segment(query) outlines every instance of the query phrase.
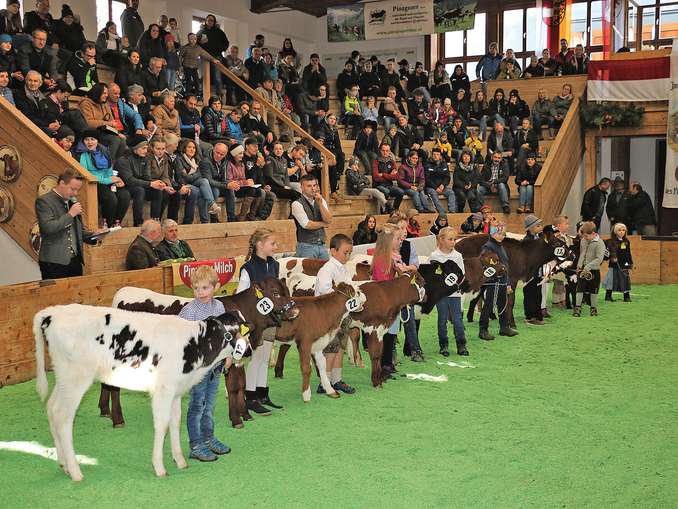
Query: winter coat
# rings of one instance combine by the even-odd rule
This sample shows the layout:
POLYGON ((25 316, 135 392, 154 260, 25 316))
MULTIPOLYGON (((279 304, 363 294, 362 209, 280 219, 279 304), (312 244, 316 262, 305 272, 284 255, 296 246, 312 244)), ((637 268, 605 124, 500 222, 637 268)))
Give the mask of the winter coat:
POLYGON ((530 111, 529 107, 525 101, 521 99, 518 99, 517 104, 512 104, 509 100, 506 104, 508 117, 516 117, 520 119, 526 118, 530 118, 530 111))
POLYGON ((115 164, 115 168, 118 172, 120 177, 128 187, 141 187, 146 188, 150 187, 150 183, 153 179, 151 175, 149 166, 146 158, 139 156, 133 152, 129 152, 118 159, 115 164))
POLYGON ((113 119, 112 113, 108 104, 107 103, 101 104, 102 103, 97 104, 88 97, 84 97, 79 104, 79 108, 85 120, 90 128, 96 129, 104 126, 113 119))
POLYGON ((584 195, 583 198, 580 212, 583 220, 588 221, 595 220, 600 221, 604 209, 607 193, 601 190, 598 185, 596 185, 587 190, 584 195))
POLYGON ((497 179, 493 182, 492 177, 493 170, 491 158, 485 164, 480 175, 481 179, 480 184, 484 187, 488 189, 490 188, 492 184, 498 184, 500 183, 507 184, 510 173, 507 161, 504 158, 500 161, 497 174, 497 179))
POLYGON ((483 81, 494 80, 499 72, 502 57, 499 53, 493 56, 487 52, 480 60, 476 66, 476 76, 483 81))
POLYGON ((573 99, 571 95, 564 98, 559 95, 553 98, 552 103, 554 110, 554 115, 557 114, 561 115, 564 118, 571 105, 573 99))
POLYGON ((359 171, 355 171, 353 168, 349 167, 346 172, 346 179, 347 189, 351 195, 360 195, 362 190, 371 187, 371 183, 369 177, 359 171))
POLYGON ((373 162, 372 175, 373 186, 382 185, 390 185, 398 179, 397 163, 393 157, 383 158, 381 155, 373 162))
POLYGON ((419 190, 423 190, 425 187, 425 180, 424 171, 422 166, 419 162, 416 167, 412 167, 408 162, 404 162, 399 169, 397 178, 399 186, 403 189, 409 189, 413 186, 416 186, 419 190))
POLYGON ((516 185, 520 186, 520 183, 525 180, 531 185, 534 185, 536 181, 541 170, 541 165, 535 162, 534 166, 530 167, 525 160, 521 166, 517 168, 515 180, 516 185))
POLYGON ((264 175, 267 183, 269 184, 274 183, 282 187, 290 187, 290 178, 289 180, 287 161, 284 156, 278 157, 272 155, 267 159, 264 171, 264 175))
POLYGON ((180 118, 179 113, 176 108, 170 111, 167 107, 161 104, 152 109, 152 114, 155 119, 157 127, 162 131, 162 136, 168 133, 172 133, 180 137, 181 137, 180 122, 180 118))
POLYGON ((460 161, 457 165, 453 175, 453 187, 455 190, 466 191, 465 187, 470 184, 472 189, 476 187, 478 182, 479 177, 477 173, 476 166, 472 163, 466 166, 460 161))
POLYGON ((95 152, 90 152, 86 147, 83 141, 80 141, 72 152, 76 160, 97 179, 98 183, 106 185, 112 184, 113 171, 111 166, 111 162, 108 150, 105 146, 98 144, 95 152))
POLYGON ((226 35, 219 25, 215 24, 211 28, 203 25, 197 35, 198 41, 201 47, 211 55, 214 57, 220 57, 223 52, 229 47, 230 43, 226 35), (203 43, 202 38, 203 35, 207 36, 207 41, 203 43))
POLYGON ((202 122, 204 125, 204 129, 201 133, 201 138, 209 142, 216 142, 221 140, 230 138, 230 134, 228 128, 228 123, 224 114, 223 110, 217 111, 210 107, 208 107, 203 109, 202 118, 202 122))
POLYGON ((140 55, 140 61, 146 67, 149 63, 151 58, 154 57, 165 59, 167 58, 167 50, 164 41, 160 36, 155 39, 152 39, 148 30, 146 30, 139 39, 137 45, 140 55))
POLYGON ((305 91, 314 96, 318 94, 319 87, 322 85, 327 84, 327 76, 325 68, 319 64, 318 71, 312 70, 311 64, 304 67, 302 75, 302 86, 305 91))
POLYGON ((628 201, 628 214, 632 225, 634 229, 649 225, 657 225, 655 211, 648 193, 643 190, 634 195, 630 195, 628 201))
POLYGON ((528 150, 537 153, 539 149, 539 139, 537 134, 533 128, 531 128, 526 131, 520 128, 516 131, 515 140, 515 147, 516 153, 520 150, 522 145, 527 143, 529 146, 528 150))
POLYGON ((628 211, 628 205, 630 194, 626 192, 612 192, 607 199, 606 212, 611 224, 620 222, 625 223, 629 222, 628 211))
POLYGON ((355 142, 353 154, 357 154, 361 152, 371 152, 378 153, 379 147, 377 140, 376 132, 373 130, 368 137, 363 129, 361 130, 357 137, 355 142))
POLYGON ((437 189, 441 185, 445 187, 449 185, 451 180, 448 166, 445 160, 443 159, 436 163, 431 157, 427 162, 425 168, 425 180, 427 188, 437 189))
POLYGON ((129 62, 125 62, 120 69, 116 72, 115 81, 121 88, 121 92, 125 97, 127 94, 127 90, 130 85, 136 84, 143 87, 145 82, 144 75, 144 69, 142 65, 132 66, 129 62))
POLYGON ((60 47, 74 53, 81 50, 83 45, 86 41, 84 33, 84 29, 81 24, 74 21, 68 26, 62 19, 55 21, 54 30, 54 35, 59 42, 60 47))
POLYGON ((120 17, 121 27, 121 32, 122 36, 128 36, 131 47, 136 47, 139 40, 145 29, 145 25, 138 12, 137 9, 128 6, 122 13, 120 17))
POLYGON ((72 75, 76 88, 84 87, 88 89, 98 82, 97 67, 96 63, 91 64, 84 59, 81 51, 76 51, 68 64, 67 71, 72 75))

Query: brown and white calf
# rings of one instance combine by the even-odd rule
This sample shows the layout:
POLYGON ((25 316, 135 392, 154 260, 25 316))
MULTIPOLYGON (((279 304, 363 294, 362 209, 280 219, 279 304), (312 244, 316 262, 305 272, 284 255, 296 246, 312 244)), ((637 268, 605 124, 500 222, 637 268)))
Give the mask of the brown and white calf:
POLYGON ((365 292, 355 286, 341 283, 336 286, 334 291, 325 295, 314 297, 297 297, 295 301, 300 310, 298 318, 293 322, 285 322, 276 330, 276 340, 287 344, 294 340, 298 346, 302 379, 302 397, 305 402, 309 402, 311 398, 310 380, 311 364, 311 355, 315 359, 322 385, 329 397, 338 398, 339 394, 333 389, 326 372, 326 366, 323 350, 340 331, 342 324, 351 312, 362 310, 366 300, 365 292))
MULTIPOLYGON (((285 279, 294 274, 302 274, 315 277, 320 269, 327 261, 319 259, 307 258, 287 257, 278 259, 280 266, 280 279, 285 279)), ((366 280, 370 279, 372 255, 367 255, 358 254, 352 256, 345 265, 350 279, 355 281, 366 280)))
MULTIPOLYGON (((261 282, 238 294, 225 297, 217 297, 227 310, 238 311, 245 317, 251 329, 252 350, 260 345, 263 331, 268 328, 276 327, 286 320, 294 320, 299 312, 286 287, 276 278, 266 278, 261 282)), ((164 314, 177 314, 190 299, 161 294, 146 289, 131 287, 126 287, 119 290, 114 297, 113 306, 123 309, 164 314)), ((235 428, 243 428, 243 419, 248 420, 252 418, 247 410, 244 396, 245 386, 245 371, 243 363, 239 362, 230 368, 226 376, 226 386, 228 394, 229 418, 235 428)), ((114 426, 124 423, 119 398, 119 389, 102 384, 100 403, 101 415, 106 415, 108 411, 108 397, 110 393, 112 403, 110 413, 114 426)))
POLYGON ((33 321, 36 351, 37 377, 37 391, 44 402, 49 390, 45 369, 45 345, 47 345, 55 376, 56 384, 47 403, 47 414, 60 465, 74 481, 80 481, 83 477, 75 455, 72 432, 75 415, 84 394, 95 380, 132 390, 151 393, 155 434, 152 461, 157 476, 167 475, 163 462, 163 445, 168 426, 170 431, 172 457, 180 470, 187 467, 180 443, 181 397, 219 362, 229 356, 239 360, 249 344, 241 335, 248 334, 241 313, 230 312, 202 321, 189 321, 176 317, 132 312, 111 308, 71 304, 46 308, 36 314, 33 321))

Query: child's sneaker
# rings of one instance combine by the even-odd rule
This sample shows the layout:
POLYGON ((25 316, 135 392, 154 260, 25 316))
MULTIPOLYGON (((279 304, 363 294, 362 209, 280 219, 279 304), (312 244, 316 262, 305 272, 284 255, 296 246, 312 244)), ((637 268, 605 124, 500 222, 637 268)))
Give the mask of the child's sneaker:
POLYGON ((596 307, 591 307, 590 310, 590 316, 598 316, 598 311, 596 307))
POLYGON ((206 444, 201 444, 191 449, 189 456, 189 458, 198 460, 202 462, 209 462, 216 461, 218 458, 207 446, 206 444))
POLYGON ((581 306, 575 306, 572 315, 574 317, 580 317, 581 315, 581 306))
POLYGON ((322 383, 320 383, 317 388, 317 394, 326 394, 326 392, 323 386, 322 387, 322 383))
POLYGON ((352 394, 356 392, 355 389, 341 380, 332 385, 333 388, 337 391, 339 391, 348 394, 352 394))
POLYGON ((223 455, 231 452, 231 448, 224 444, 217 439, 213 437, 206 444, 207 448, 212 452, 218 455, 223 455))

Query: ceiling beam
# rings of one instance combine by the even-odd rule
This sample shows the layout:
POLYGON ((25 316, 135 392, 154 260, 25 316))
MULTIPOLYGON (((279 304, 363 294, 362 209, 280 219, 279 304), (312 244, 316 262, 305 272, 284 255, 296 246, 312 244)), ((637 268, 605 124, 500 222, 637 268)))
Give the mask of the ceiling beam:
POLYGON ((254 13, 264 13, 276 8, 283 7, 302 12, 317 17, 326 16, 328 7, 339 5, 354 4, 360 0, 306 0, 302 1, 286 0, 251 0, 251 4, 250 11, 254 13))
POLYGON ((280 7, 286 4, 286 0, 251 0, 250 7, 250 11, 254 13, 260 14, 268 12, 272 9, 280 7))

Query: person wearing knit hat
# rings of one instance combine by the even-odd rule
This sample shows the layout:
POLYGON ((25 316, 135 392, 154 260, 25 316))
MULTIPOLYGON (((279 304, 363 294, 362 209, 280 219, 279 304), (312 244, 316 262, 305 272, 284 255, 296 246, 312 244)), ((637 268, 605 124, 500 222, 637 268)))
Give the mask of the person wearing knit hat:
POLYGON ((234 157, 235 157, 244 152, 244 147, 241 145, 235 145, 230 151, 231 156, 234 157))
POLYGON ((68 4, 63 4, 61 10, 61 17, 62 19, 68 17, 69 17, 73 18, 74 16, 73 10, 71 8, 68 4))
POLYGON ((126 142, 128 147, 133 151, 148 145, 148 141, 146 137, 142 135, 132 135, 127 138, 126 142))
POLYGON ((507 294, 513 292, 508 276, 509 270, 509 258, 502 244, 506 235, 504 223, 494 221, 490 227, 490 237, 481 249, 480 256, 489 253, 495 254, 506 268, 506 272, 501 276, 494 275, 487 271, 483 274, 487 279, 485 286, 484 301, 479 320, 479 338, 483 340, 492 340, 496 337, 488 331, 490 317, 495 311, 495 305, 500 325, 499 335, 510 337, 515 336, 519 333, 510 327, 507 309, 507 294))
POLYGON ((475 212, 469 216, 461 226, 462 233, 482 233, 483 226, 483 215, 479 212, 475 212))
MULTIPOLYGON (((524 285, 523 290, 524 297, 523 301, 525 318, 526 323, 530 325, 544 325, 542 307, 542 286, 540 284, 542 277, 540 266, 528 282, 524 285)), ((524 225, 526 234, 522 242, 533 244, 541 239, 543 228, 542 220, 535 215, 529 214, 524 218, 524 225)))
POLYGON ((412 208, 406 212, 406 217, 408 222, 407 227, 407 238, 415 238, 419 237, 421 233, 420 226, 418 219, 417 220, 419 213, 416 209, 412 208))
MULTIPOLYGON (((55 21, 53 27, 43 27, 48 29, 48 46, 58 41, 60 47, 74 53, 82 50, 83 45, 86 41, 83 27, 68 4, 62 4, 61 11, 61 18, 55 21)), ((25 28, 28 33, 29 29, 28 23, 25 23, 25 28)), ((49 3, 47 2, 47 8, 49 8, 49 3)))
POLYGON ((98 142, 99 138, 99 134, 97 130, 95 129, 87 129, 82 132, 82 139, 89 138, 93 138, 97 140, 98 142))
POLYGON ((4 34, 0 34, 0 44, 5 43, 10 43, 12 42, 12 38, 11 35, 2 33, 4 34))

